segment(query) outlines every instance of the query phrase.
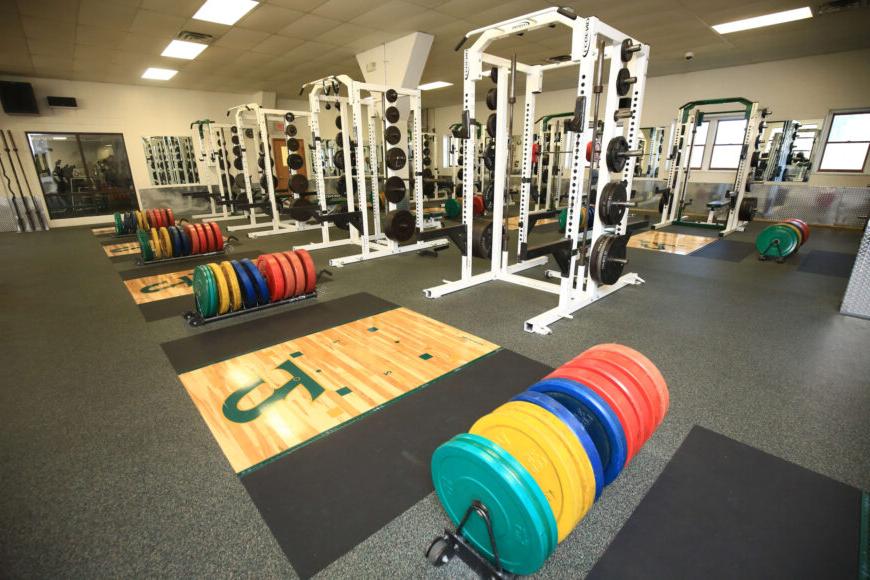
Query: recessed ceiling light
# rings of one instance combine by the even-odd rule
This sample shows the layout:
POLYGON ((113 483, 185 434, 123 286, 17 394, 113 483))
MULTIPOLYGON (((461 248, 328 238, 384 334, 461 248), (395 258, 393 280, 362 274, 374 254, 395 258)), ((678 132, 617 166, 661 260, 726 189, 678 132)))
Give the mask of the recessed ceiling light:
POLYGON ((804 7, 796 9, 773 13, 756 17, 734 21, 712 26, 718 33, 724 34, 779 24, 813 17, 812 10, 808 7, 804 7))
POLYGON ((453 83, 442 81, 435 81, 429 83, 423 84, 418 86, 418 89, 422 91, 437 89, 452 86, 453 83))
POLYGON ((145 79, 156 80, 168 80, 175 76, 178 71, 170 69, 168 69, 149 67, 143 74, 141 78, 145 79))
POLYGON ((258 5, 258 2, 251 0, 207 0, 194 15, 193 18, 197 20, 202 20, 231 26, 251 10, 258 5))
POLYGON ((163 52, 161 56, 168 57, 191 60, 196 58, 201 52, 207 48, 206 44, 197 43, 179 40, 172 40, 163 52))

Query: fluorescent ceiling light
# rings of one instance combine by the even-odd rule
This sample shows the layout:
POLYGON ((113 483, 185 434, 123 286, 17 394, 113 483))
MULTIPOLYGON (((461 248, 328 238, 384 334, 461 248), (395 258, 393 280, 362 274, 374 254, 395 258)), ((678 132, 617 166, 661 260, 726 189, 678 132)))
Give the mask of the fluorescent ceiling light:
POLYGON ((145 79, 156 80, 168 80, 175 76, 178 71, 170 69, 157 68, 151 67, 146 70, 143 74, 141 78, 145 79))
POLYGON ((258 2, 251 0, 207 0, 194 15, 193 19, 202 20, 231 26, 251 10, 258 5, 258 2))
POLYGON ((734 21, 713 26, 712 28, 718 33, 723 34, 763 27, 809 18, 813 16, 811 9, 807 7, 773 13, 761 16, 734 21))
POLYGON ((418 86, 418 89, 422 91, 442 88, 452 86, 453 83, 442 81, 435 81, 429 83, 423 84, 418 86))
POLYGON ((197 43, 179 40, 172 40, 160 56, 168 57, 191 60, 196 58, 201 52, 207 48, 206 44, 197 43))

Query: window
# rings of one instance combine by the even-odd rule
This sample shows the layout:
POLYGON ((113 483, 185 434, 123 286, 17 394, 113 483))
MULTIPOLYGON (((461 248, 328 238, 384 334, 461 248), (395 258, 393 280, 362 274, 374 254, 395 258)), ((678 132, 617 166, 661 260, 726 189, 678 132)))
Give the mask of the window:
POLYGON ((119 211, 128 211, 138 208, 130 167, 122 134, 72 133, 27 133, 29 144, 51 220, 59 219, 103 215, 119 211))
MULTIPOLYGON (((705 121, 697 127, 690 157, 690 169, 700 169, 702 165, 709 127, 709 122, 705 121)), ((691 135, 689 137, 691 140, 691 135)))
POLYGON ((827 140, 825 144, 819 170, 824 171, 863 172, 870 146, 870 111, 860 113, 838 113, 833 115, 827 140))
POLYGON ((737 169, 744 141, 747 123, 746 119, 738 119, 726 120, 718 120, 710 162, 710 170, 737 169))

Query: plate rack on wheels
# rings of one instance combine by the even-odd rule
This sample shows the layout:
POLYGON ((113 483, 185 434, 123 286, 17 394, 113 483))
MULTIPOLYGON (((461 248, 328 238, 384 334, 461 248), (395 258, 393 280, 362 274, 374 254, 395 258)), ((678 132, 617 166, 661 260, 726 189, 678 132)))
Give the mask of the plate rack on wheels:
POLYGON ((474 153, 476 144, 476 83, 484 79, 496 83, 487 96, 487 105, 492 111, 484 124, 495 140, 493 220, 473 220, 473 196, 463 196, 462 223, 431 234, 448 235, 462 252, 460 278, 423 291, 431 299, 497 280, 558 295, 558 306, 525 321, 524 331, 549 335, 551 324, 626 286, 644 283, 635 273, 623 274, 631 192, 649 52, 649 47, 593 17, 582 19, 566 8, 550 8, 471 31, 457 48, 473 35, 478 38, 464 52, 464 90, 461 125, 457 135, 463 140, 463 190, 470 191, 475 179, 474 153), (544 72, 569 67, 579 67, 577 90, 571 118, 565 122, 571 155, 566 230, 563 239, 531 247, 527 234, 544 212, 529 213, 532 173, 532 152, 536 97, 542 90, 544 72), (542 65, 528 65, 484 52, 492 43, 526 31, 557 27, 567 27, 572 33, 569 61, 542 65), (511 129, 509 123, 517 75, 525 76, 525 100, 522 111, 522 152, 517 263, 509 264, 506 239, 506 207, 511 129), (551 254, 558 265, 558 284, 517 274, 547 263, 551 254), (597 189, 602 192, 595 208, 591 205, 588 193, 593 189, 592 171, 597 170, 597 189), (489 261, 485 272, 473 273, 473 256, 489 261), (605 66, 609 66, 609 88, 601 85, 605 66), (587 146, 594 152, 587 163, 587 146), (595 220, 584 218, 596 210, 595 220))

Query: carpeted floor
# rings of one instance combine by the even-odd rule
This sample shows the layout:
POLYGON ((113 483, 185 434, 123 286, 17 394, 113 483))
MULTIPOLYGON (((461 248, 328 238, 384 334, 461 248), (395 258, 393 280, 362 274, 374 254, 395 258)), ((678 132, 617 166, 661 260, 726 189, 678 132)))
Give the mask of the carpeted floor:
MULTIPOLYGON (((0 327, 5 335, 0 361, 6 379, 0 397, 0 575, 7 577, 230 576, 286 577, 295 575, 240 482, 227 463, 160 348, 160 343, 211 330, 188 328, 179 317, 146 323, 117 275, 130 263, 111 263, 88 228, 37 234, 0 234, 0 327)), ((799 259, 782 264, 757 261, 753 254, 737 262, 630 249, 630 268, 646 280, 645 286, 627 288, 555 325, 549 337, 524 333, 523 321, 555 305, 555 296, 496 282, 435 300, 425 299, 420 290, 457 276, 460 254, 453 247, 435 258, 406 255, 332 270, 335 277, 320 288, 321 301, 365 291, 463 329, 553 367, 597 342, 622 342, 645 353, 660 367, 671 388, 671 411, 659 430, 542 570, 540 577, 575 577, 586 574, 658 476, 693 425, 698 424, 815 471, 863 489, 870 488, 870 395, 869 322, 837 314, 848 279, 798 272, 799 259)), ((469 574, 458 563, 437 570, 427 566, 422 551, 447 522, 434 496, 427 497, 321 573, 321 577, 460 577, 469 574)), ((855 254, 858 234, 816 228, 801 253, 817 250, 855 254)), ((306 233, 243 241, 238 251, 285 249, 315 235, 306 233)), ((351 253, 347 247, 313 253, 319 268, 331 257, 351 253)), ((752 242, 760 224, 729 240, 752 242)))

